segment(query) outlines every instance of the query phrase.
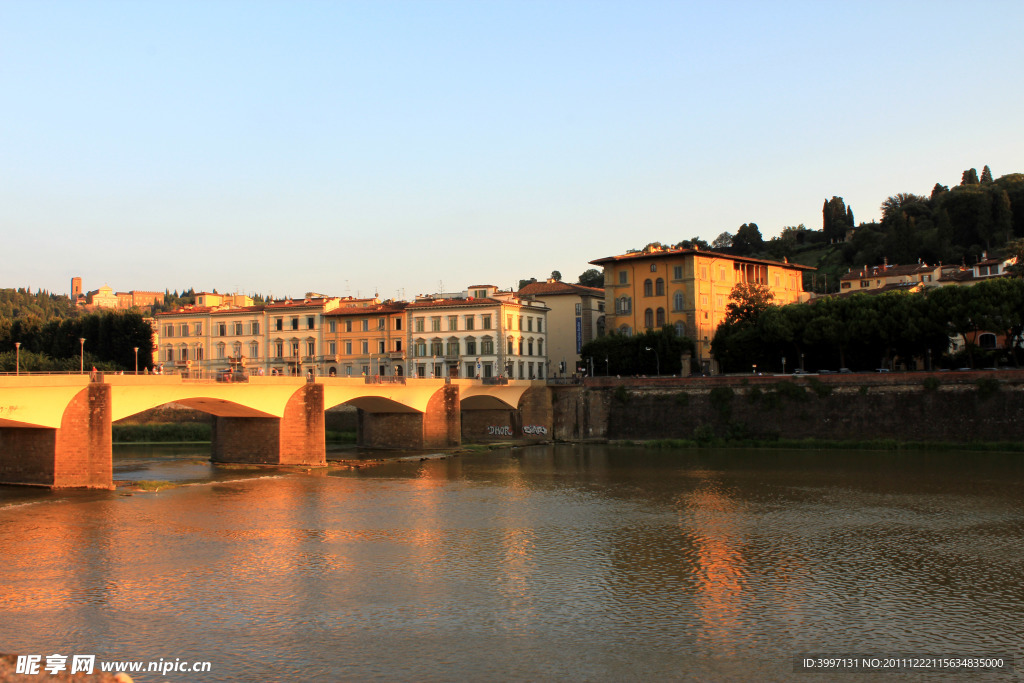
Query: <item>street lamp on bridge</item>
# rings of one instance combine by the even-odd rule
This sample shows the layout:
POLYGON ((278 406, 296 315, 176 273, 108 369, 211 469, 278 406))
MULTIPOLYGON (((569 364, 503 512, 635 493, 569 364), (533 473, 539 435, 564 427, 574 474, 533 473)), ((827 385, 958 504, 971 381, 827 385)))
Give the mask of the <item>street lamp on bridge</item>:
POLYGON ((133 349, 135 357, 135 367, 134 374, 137 375, 138 373, 138 355, 139 347, 133 347, 133 349))
POLYGON ((20 350, 21 342, 15 342, 16 352, 16 376, 20 374, 20 350))
POLYGON ((657 376, 660 376, 660 358, 657 350, 651 347, 645 347, 645 351, 653 351, 655 355, 656 359, 657 376))
POLYGON ((80 374, 84 374, 84 346, 85 338, 79 338, 80 344, 80 374))

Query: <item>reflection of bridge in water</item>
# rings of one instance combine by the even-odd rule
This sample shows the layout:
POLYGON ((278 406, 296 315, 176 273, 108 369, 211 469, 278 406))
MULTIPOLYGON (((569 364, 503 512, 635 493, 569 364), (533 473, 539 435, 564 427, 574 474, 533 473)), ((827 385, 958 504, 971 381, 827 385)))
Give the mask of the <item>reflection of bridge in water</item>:
POLYGON ((458 446, 464 437, 485 439, 496 433, 526 440, 543 440, 553 424, 550 393, 543 381, 512 381, 499 385, 473 380, 410 379, 405 383, 367 383, 361 378, 318 378, 312 383, 296 377, 252 377, 241 383, 199 382, 176 376, 108 375, 91 380, 88 375, 27 375, 0 378, 0 482, 61 487, 108 487, 112 486, 111 422, 172 402, 214 415, 211 459, 216 462, 321 466, 325 464, 324 410, 343 404, 358 407, 358 445, 371 448, 438 448, 458 446))

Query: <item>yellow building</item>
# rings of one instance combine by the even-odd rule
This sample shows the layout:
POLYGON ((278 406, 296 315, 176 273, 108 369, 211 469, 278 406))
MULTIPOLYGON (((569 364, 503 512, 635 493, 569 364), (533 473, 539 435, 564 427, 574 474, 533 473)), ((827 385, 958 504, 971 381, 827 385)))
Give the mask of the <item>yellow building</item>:
POLYGON ((577 284, 571 284, 549 279, 544 282, 533 282, 522 287, 517 294, 520 299, 540 301, 551 310, 547 313, 548 329, 548 357, 550 361, 551 376, 565 376, 587 371, 580 370, 581 352, 582 346, 603 334, 604 314, 605 307, 604 290, 577 284))
POLYGON ((331 376, 356 376, 365 375, 402 376, 404 372, 406 330, 405 317, 406 302, 381 302, 375 299, 343 301, 342 306, 325 314, 327 352, 326 373, 331 376))
POLYGON ((809 299, 802 285, 803 272, 814 268, 796 264, 736 256, 695 249, 678 249, 650 246, 644 250, 590 261, 604 270, 606 330, 628 335, 672 325, 679 335, 695 340, 699 362, 704 370, 712 370, 710 344, 717 326, 724 321, 731 291, 737 283, 754 283, 766 285, 774 295, 774 302, 781 305, 809 299))

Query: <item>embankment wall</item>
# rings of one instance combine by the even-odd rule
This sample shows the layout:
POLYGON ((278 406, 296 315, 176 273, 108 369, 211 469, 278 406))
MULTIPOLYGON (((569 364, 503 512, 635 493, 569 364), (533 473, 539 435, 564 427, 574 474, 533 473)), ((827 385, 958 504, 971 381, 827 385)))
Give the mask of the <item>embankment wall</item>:
POLYGON ((891 439, 926 442, 1017 441, 1024 439, 1024 370, 992 372, 912 373, 800 376, 620 379, 616 378, 592 378, 582 386, 553 387, 554 439, 567 441, 709 437, 758 438, 813 438, 833 440, 866 440, 891 439))

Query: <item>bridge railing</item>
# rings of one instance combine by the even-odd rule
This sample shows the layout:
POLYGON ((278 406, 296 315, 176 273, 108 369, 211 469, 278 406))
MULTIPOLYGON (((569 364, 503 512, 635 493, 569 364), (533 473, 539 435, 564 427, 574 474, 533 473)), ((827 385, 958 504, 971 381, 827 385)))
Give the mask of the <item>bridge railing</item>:
POLYGON ((364 376, 364 384, 406 384, 406 378, 403 376, 383 376, 378 375, 374 376, 364 376))

